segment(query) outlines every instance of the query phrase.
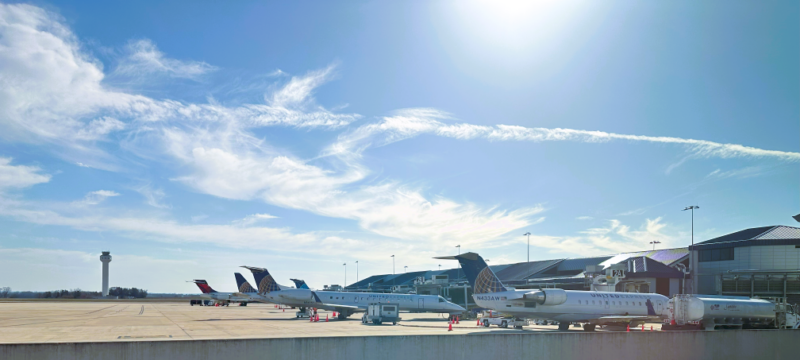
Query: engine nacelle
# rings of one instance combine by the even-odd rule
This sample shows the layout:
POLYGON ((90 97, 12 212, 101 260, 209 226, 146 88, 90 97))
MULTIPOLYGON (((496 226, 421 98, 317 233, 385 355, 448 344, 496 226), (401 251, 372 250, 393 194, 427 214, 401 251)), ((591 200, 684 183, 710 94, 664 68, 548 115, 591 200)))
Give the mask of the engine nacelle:
POLYGON ((567 299, 567 295, 564 289, 546 289, 537 291, 524 294, 524 299, 528 300, 532 300, 536 301, 539 305, 559 305, 565 303, 567 299))

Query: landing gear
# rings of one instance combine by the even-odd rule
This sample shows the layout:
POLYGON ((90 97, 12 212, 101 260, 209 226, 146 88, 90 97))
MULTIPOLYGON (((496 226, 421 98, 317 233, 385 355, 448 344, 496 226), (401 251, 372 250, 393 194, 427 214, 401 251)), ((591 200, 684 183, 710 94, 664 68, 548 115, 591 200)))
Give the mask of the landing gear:
POLYGON ((568 331, 569 329, 569 323, 565 322, 560 322, 558 326, 558 330, 561 331, 568 331))
POLYGON ((353 312, 339 312, 337 315, 337 319, 341 320, 345 320, 345 319, 353 314, 353 312))
POLYGON ((583 327, 584 331, 590 332, 594 332, 596 327, 596 325, 592 324, 584 324, 583 327))

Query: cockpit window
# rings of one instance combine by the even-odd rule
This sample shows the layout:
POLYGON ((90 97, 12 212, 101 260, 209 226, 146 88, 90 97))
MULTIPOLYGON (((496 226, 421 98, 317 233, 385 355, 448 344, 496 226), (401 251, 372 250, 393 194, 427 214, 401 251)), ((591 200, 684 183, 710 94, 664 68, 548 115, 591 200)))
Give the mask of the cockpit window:
POLYGON ((443 297, 439 296, 438 299, 439 302, 442 303, 446 302, 446 301, 443 297))

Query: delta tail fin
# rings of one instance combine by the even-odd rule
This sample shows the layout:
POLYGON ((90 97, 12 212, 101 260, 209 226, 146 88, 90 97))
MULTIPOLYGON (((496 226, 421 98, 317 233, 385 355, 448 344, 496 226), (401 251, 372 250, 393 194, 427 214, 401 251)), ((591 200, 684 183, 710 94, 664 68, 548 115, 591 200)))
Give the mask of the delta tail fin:
POLYGON ((298 279, 289 279, 295 283, 295 287, 298 289, 310 289, 309 287, 304 280, 298 279))
POLYGON ((282 290, 280 287, 269 272, 264 268, 245 266, 241 266, 250 270, 253 274, 255 280, 258 287, 258 293, 261 294, 282 290))
POLYGON ((235 275, 238 291, 241 293, 256 293, 256 291, 249 283, 241 274, 237 272, 235 275))
POLYGON ((193 282, 197 285, 204 294, 214 293, 218 292, 212 288, 208 285, 207 281, 202 279, 196 279, 191 282, 193 282))
POLYGON ((435 259, 441 259, 458 260, 475 294, 491 293, 507 291, 500 280, 489 267, 481 256, 476 253, 469 252, 455 256, 437 257, 435 259))

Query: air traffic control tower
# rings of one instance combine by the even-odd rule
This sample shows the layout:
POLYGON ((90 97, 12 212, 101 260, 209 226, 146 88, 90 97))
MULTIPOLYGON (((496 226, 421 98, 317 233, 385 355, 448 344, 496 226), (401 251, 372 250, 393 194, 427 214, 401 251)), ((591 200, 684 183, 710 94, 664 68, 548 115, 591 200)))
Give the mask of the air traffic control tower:
POLYGON ((102 264, 102 296, 104 297, 108 296, 109 292, 108 280, 109 278, 109 263, 111 262, 112 258, 109 251, 103 251, 100 257, 102 264))

